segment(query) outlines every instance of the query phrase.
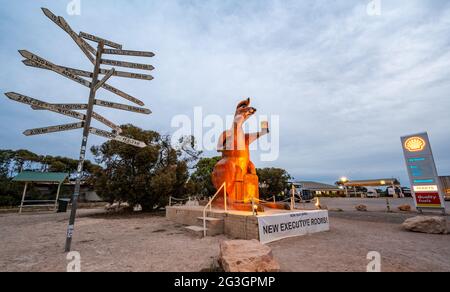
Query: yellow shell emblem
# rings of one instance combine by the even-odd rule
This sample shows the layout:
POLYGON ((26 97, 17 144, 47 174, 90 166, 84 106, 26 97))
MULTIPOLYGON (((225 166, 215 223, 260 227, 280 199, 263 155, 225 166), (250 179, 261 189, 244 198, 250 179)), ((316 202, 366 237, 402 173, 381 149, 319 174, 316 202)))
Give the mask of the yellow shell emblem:
POLYGON ((420 137, 413 137, 408 139, 407 139, 405 143, 405 148, 410 152, 419 152, 424 150, 426 146, 426 143, 424 139, 420 137))

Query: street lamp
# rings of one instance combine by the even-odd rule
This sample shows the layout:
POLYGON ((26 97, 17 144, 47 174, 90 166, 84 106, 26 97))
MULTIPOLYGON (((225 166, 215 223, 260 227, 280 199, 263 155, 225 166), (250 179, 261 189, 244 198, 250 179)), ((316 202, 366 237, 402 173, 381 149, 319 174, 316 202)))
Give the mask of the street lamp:
POLYGON ((350 180, 346 177, 342 177, 341 176, 340 181, 343 185, 345 189, 345 193, 346 197, 349 197, 347 186, 345 186, 345 182, 346 183, 350 180))

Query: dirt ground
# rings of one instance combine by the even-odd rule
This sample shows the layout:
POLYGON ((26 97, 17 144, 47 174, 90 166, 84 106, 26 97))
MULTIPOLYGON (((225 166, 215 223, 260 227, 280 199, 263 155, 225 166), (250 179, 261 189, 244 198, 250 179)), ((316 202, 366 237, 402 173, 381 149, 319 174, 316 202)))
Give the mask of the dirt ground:
MULTIPOLYGON (((368 252, 377 251, 382 254, 382 271, 450 271, 450 235, 431 235, 412 233, 401 230, 400 224, 406 218, 415 215, 376 213, 377 212, 361 213, 349 211, 347 212, 331 212, 331 231, 303 237, 287 239, 269 244, 281 265, 283 271, 365 271, 369 261, 366 258, 368 252)), ((179 271, 183 272, 200 271, 211 267, 219 252, 218 248, 220 241, 227 238, 222 236, 199 239, 192 237, 184 231, 183 227, 166 220, 163 215, 111 216, 103 214, 103 210, 81 210, 76 226, 73 248, 81 254, 81 271, 179 271)), ((66 271, 67 261, 63 252, 68 214, 45 214, 33 215, 1 214, 0 219, 0 271, 66 271)))

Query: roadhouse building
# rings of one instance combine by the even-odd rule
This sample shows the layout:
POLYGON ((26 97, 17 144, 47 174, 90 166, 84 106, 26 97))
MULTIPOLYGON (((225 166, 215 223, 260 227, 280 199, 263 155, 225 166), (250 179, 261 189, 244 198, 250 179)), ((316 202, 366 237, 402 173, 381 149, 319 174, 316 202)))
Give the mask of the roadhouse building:
POLYGON ((298 188, 302 189, 304 191, 310 192, 313 197, 345 197, 345 190, 342 189, 337 186, 333 185, 326 184, 318 182, 308 181, 302 181, 298 182, 295 182, 294 185, 298 188))
POLYGON ((450 176, 440 176, 441 186, 442 184, 443 189, 446 199, 449 199, 450 201, 450 176))

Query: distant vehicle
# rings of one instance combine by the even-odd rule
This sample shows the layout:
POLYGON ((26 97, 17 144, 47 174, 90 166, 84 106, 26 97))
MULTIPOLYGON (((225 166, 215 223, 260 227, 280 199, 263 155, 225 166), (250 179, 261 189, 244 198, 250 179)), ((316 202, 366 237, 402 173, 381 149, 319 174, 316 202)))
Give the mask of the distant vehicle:
MULTIPOLYGON (((395 197, 400 198, 405 197, 405 194, 403 192, 403 188, 397 187, 396 186, 394 190, 394 188, 390 186, 391 187, 387 187, 386 192, 388 197, 395 197)), ((409 191, 411 195, 411 190, 409 190, 409 191)))
POLYGON ((410 188, 406 187, 402 187, 402 193, 403 193, 405 197, 412 197, 412 193, 410 188))
POLYGON ((299 197, 301 197, 302 201, 308 203, 310 203, 314 198, 314 196, 310 190, 304 190, 302 184, 295 183, 294 186, 295 186, 296 194, 299 197))
POLYGON ((306 190, 302 190, 301 192, 301 196, 303 201, 308 203, 312 201, 314 198, 314 197, 311 192, 312 191, 306 190))
POLYGON ((367 190, 365 194, 366 197, 369 198, 379 198, 380 196, 380 195, 376 189, 374 188, 367 188, 367 190))

